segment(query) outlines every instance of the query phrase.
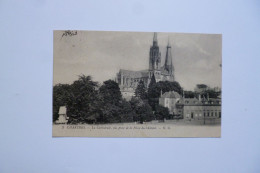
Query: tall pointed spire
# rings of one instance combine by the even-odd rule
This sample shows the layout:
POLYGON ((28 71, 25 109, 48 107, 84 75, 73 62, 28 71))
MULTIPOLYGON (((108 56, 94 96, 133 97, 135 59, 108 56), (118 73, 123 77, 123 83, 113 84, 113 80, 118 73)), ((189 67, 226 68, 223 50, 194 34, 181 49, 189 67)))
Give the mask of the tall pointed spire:
POLYGON ((155 31, 153 39, 153 45, 156 46, 158 45, 157 37, 157 33, 155 31))
POLYGON ((161 55, 158 44, 157 38, 157 34, 155 31, 153 38, 153 45, 150 47, 150 51, 149 55, 150 53, 149 64, 149 69, 150 71, 159 70, 161 69, 161 55))
POLYGON ((166 55, 164 67, 164 69, 168 74, 173 75, 174 68, 173 67, 172 61, 171 48, 169 40, 169 36, 168 39, 168 41, 166 55))

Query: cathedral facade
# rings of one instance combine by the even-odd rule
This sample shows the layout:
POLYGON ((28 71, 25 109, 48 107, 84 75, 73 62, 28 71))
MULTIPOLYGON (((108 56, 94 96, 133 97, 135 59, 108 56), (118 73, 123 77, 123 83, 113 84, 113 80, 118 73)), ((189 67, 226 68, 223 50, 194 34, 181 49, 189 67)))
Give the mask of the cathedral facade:
POLYGON ((156 82, 163 81, 174 81, 174 67, 172 61, 171 47, 168 40, 168 45, 167 45, 165 61, 163 65, 161 65, 161 54, 158 43, 157 37, 157 33, 154 33, 152 46, 150 47, 149 58, 149 70, 133 71, 121 69, 120 69, 116 76, 115 80, 119 85, 122 95, 124 98, 129 99, 134 96, 135 90, 137 86, 140 81, 143 81, 147 89, 152 78, 156 78, 155 79, 156 82))

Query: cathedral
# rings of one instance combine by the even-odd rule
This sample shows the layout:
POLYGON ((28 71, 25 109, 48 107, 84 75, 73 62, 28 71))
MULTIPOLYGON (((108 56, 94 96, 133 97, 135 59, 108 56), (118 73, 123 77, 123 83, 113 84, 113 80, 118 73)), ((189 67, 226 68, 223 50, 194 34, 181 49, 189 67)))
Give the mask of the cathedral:
POLYGON ((168 45, 167 45, 165 61, 163 65, 161 65, 161 54, 158 43, 157 37, 157 33, 154 33, 152 46, 150 47, 149 58, 149 70, 133 71, 121 69, 120 69, 116 76, 115 80, 119 85, 122 95, 124 98, 129 99, 134 96, 135 90, 139 82, 139 81, 143 81, 147 89, 152 78, 155 78, 156 82, 163 81, 174 81, 174 69, 172 61, 171 47, 168 40, 168 45))

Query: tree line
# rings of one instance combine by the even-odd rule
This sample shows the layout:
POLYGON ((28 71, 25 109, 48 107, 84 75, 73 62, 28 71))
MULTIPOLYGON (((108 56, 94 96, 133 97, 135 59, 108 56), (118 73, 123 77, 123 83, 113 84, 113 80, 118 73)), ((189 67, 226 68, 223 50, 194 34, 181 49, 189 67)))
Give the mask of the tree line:
POLYGON ((135 122, 139 122, 141 123, 153 120, 162 120, 166 118, 172 118, 173 115, 169 115, 169 109, 159 105, 159 99, 161 92, 164 93, 170 91, 176 91, 181 95, 183 91, 179 83, 175 81, 174 82, 164 81, 156 82, 154 76, 152 78, 148 88, 146 88, 143 81, 140 81, 135 91, 135 97, 132 97, 130 101, 123 99, 118 83, 112 80, 104 81, 101 86, 96 82, 92 80, 91 76, 80 75, 78 79, 71 84, 58 84, 53 87, 53 121, 55 122, 58 118, 58 113, 60 106, 67 106, 67 116, 69 117, 68 124, 93 123, 112 123, 135 122))

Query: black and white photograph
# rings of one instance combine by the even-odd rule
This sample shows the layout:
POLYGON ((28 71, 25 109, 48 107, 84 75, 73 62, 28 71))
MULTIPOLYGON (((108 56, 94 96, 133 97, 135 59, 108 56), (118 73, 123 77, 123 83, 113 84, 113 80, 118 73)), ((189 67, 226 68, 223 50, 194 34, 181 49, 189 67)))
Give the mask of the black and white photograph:
POLYGON ((54 54, 53 71, 53 137, 160 137, 221 137, 221 121, 222 113, 221 109, 222 77, 222 34, 169 33, 163 32, 138 32, 104 31, 54 30, 53 35, 53 50, 54 54))

